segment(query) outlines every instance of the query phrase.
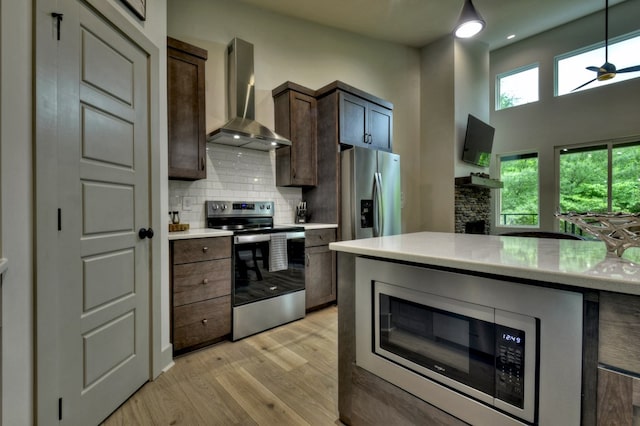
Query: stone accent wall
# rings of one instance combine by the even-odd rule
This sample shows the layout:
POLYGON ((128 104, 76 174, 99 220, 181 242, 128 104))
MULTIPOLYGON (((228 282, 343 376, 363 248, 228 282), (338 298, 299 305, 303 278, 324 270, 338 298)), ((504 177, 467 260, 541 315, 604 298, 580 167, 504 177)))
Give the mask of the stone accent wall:
POLYGON ((490 234, 492 229, 491 212, 491 189, 477 186, 471 186, 455 185, 455 233, 465 233, 465 223, 483 220, 485 224, 484 234, 490 234))

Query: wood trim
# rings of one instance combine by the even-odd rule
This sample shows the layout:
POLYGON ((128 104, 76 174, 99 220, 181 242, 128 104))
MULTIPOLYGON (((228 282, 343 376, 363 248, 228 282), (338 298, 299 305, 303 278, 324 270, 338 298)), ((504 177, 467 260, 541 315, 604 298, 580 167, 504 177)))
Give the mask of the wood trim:
POLYGON ((208 60, 208 51, 204 49, 190 44, 167 36, 167 47, 169 47, 183 52, 189 55, 197 57, 204 60, 208 60))
POLYGON ((304 94, 308 96, 315 97, 316 91, 290 81, 286 81, 277 87, 272 90, 272 97, 276 97, 280 95, 289 90, 298 92, 304 94))
POLYGON ((340 312, 338 317, 338 408, 340 421, 348 425, 352 424, 352 400, 351 396, 353 392, 352 374, 355 364, 355 255, 343 252, 337 252, 337 258, 338 286, 337 295, 340 306, 340 312))
POLYGON ((581 426, 596 426, 597 416, 598 356, 598 329, 599 307, 599 296, 598 292, 585 292, 583 300, 583 339, 582 374, 582 389, 581 422, 581 426))
POLYGON ((341 90, 349 93, 379 105, 385 108, 392 110, 394 105, 390 102, 383 99, 370 94, 364 91, 347 84, 340 81, 335 81, 319 89, 315 93, 316 98, 320 98, 330 94, 337 90, 341 90))

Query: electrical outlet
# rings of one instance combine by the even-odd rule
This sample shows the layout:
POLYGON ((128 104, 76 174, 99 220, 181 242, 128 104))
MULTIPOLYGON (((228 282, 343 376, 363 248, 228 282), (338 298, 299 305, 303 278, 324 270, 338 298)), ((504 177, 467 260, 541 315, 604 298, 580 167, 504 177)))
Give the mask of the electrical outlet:
POLYGON ((194 202, 194 197, 184 196, 182 199, 182 210, 185 211, 190 211, 192 210, 192 206, 194 202))

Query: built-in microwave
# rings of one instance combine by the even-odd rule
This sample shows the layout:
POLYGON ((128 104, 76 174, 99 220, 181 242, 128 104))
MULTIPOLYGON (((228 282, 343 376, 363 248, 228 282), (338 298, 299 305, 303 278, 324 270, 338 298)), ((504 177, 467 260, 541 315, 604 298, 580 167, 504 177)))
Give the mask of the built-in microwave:
POLYGON ((576 292, 508 280, 503 277, 470 274, 463 271, 357 257, 355 272, 355 366, 366 370, 435 407, 469 424, 499 426, 560 424, 577 425, 581 420, 582 365, 583 295, 576 292))
POLYGON ((537 319, 528 316, 376 281, 373 285, 374 297, 374 353, 485 403, 530 422, 535 422, 537 372, 536 368, 537 339, 537 319))

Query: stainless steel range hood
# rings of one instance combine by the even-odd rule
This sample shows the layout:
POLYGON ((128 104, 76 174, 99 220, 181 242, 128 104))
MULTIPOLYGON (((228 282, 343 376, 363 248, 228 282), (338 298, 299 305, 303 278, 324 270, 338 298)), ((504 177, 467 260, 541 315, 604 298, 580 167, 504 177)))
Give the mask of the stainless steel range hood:
POLYGON ((269 129, 255 120, 255 102, 253 45, 235 37, 227 47, 228 95, 228 111, 230 119, 224 126, 208 134, 207 141, 213 143, 266 151, 280 147, 291 145, 291 141, 269 129))

